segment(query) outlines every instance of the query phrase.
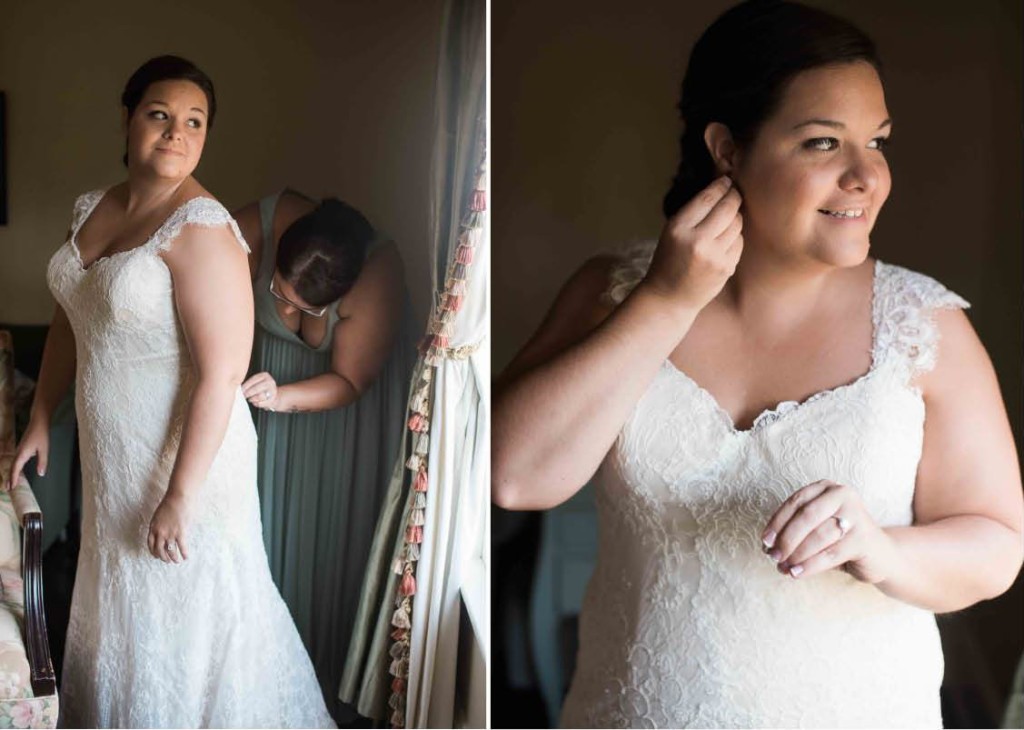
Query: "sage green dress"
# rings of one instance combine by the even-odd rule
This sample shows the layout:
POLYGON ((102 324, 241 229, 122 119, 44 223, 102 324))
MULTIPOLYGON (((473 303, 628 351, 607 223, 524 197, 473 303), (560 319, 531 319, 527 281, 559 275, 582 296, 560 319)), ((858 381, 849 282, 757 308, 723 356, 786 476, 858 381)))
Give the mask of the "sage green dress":
MULTIPOLYGON (((403 293, 403 314, 393 351, 371 387, 355 402, 342 408, 313 413, 281 413, 252 408, 258 435, 258 479, 264 540, 273 576, 312 659, 327 703, 340 723, 348 713, 336 699, 376 523, 402 439, 408 388, 415 356, 411 311, 407 293, 403 293)), ((280 386, 330 371, 334 326, 338 320, 336 303, 329 306, 327 335, 319 347, 311 347, 281 322, 269 286, 275 267, 276 242, 272 238, 273 215, 281 192, 261 199, 259 207, 263 237, 258 275, 254 285, 256 327, 250 373, 269 372, 280 386)))

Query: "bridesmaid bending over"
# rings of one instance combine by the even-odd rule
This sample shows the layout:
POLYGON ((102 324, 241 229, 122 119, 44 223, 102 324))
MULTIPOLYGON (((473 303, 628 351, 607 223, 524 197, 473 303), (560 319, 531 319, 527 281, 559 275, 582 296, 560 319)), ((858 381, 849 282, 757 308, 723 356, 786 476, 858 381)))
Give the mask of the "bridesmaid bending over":
POLYGON ((338 688, 378 514, 401 441, 408 385, 414 359, 413 332, 401 258, 394 243, 379 234, 359 211, 336 198, 318 202, 289 188, 244 207, 233 214, 252 249, 249 264, 254 287, 256 330, 249 378, 242 384, 245 396, 255 409, 259 446, 259 484, 265 543, 273 575, 311 652, 325 696, 331 704, 338 688))

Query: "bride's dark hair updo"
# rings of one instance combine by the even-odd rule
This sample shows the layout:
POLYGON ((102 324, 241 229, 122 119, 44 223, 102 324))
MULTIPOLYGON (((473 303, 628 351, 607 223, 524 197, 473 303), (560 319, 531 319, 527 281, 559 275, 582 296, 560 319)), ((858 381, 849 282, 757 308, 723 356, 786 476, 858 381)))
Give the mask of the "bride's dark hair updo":
POLYGON ((667 218, 673 215, 716 176, 715 166, 704 140, 705 129, 711 122, 720 122, 729 129, 737 145, 742 148, 754 140, 761 124, 776 110, 789 82, 800 72, 819 67, 862 61, 870 63, 881 76, 882 68, 874 43, 866 34, 849 22, 821 10, 782 0, 748 0, 726 11, 706 29, 692 50, 683 82, 679 108, 685 127, 680 141, 681 163, 670 189, 663 200, 663 212, 667 218))
MULTIPOLYGON (((198 86, 205 94, 208 106, 207 129, 212 130, 217 108, 213 82, 208 75, 187 59, 172 55, 165 55, 150 59, 141 65, 131 76, 126 84, 121 96, 121 102, 130 120, 150 85, 161 81, 174 80, 183 80, 191 82, 198 86)), ((128 163, 127 151, 122 159, 126 167, 128 163)))
POLYGON ((282 235, 277 250, 276 265, 279 272, 291 284, 302 299, 316 307, 325 306, 339 299, 352 288, 361 271, 367 248, 375 237, 375 232, 368 220, 356 209, 337 199, 327 197, 313 211, 293 222, 282 235))

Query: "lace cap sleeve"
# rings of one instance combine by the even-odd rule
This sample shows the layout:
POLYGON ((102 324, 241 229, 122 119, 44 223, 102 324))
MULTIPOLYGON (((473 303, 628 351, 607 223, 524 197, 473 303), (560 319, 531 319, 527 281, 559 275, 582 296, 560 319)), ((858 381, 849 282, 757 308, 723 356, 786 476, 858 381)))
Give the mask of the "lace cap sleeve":
POLYGON ((79 195, 74 204, 71 225, 71 230, 74 235, 91 213, 105 193, 104 189, 97 189, 79 195))
POLYGON ((955 308, 966 309, 970 307, 970 303, 931 277, 901 267, 879 263, 877 275, 880 279, 876 288, 875 322, 876 326, 875 361, 893 352, 906 364, 910 375, 933 370, 938 354, 939 331, 934 319, 934 310, 955 308))
POLYGON ((167 251, 186 225, 218 226, 228 225, 236 239, 248 255, 251 251, 235 220, 224 206, 213 198, 197 197, 188 201, 174 212, 154 238, 155 247, 159 251, 167 251))
POLYGON ((609 275, 609 284, 603 296, 606 303, 614 305, 618 305, 626 298, 645 276, 649 268, 658 240, 650 239, 630 242, 613 253, 618 260, 613 266, 609 275))

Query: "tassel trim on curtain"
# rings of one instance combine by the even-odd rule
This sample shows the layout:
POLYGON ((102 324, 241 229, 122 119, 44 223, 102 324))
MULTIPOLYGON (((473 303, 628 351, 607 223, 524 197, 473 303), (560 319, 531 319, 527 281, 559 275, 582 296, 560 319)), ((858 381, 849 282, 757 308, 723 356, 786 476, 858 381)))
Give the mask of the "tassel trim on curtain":
POLYGON ((468 272, 484 233, 483 216, 486 209, 485 164, 481 162, 468 214, 461 224, 458 244, 448 268, 444 290, 432 312, 428 330, 419 347, 425 362, 410 402, 407 425, 412 437, 412 452, 405 465, 413 474, 411 502, 404 532, 404 543, 392 566, 393 573, 400 576, 391 623, 392 628, 389 673, 392 677, 388 706, 391 710, 390 723, 393 728, 405 728, 407 687, 409 671, 412 618, 412 600, 416 593, 416 564, 420 556, 428 488, 428 461, 433 370, 445 359, 463 359, 475 350, 475 346, 451 348, 449 342, 453 332, 455 318, 465 299, 468 272))

